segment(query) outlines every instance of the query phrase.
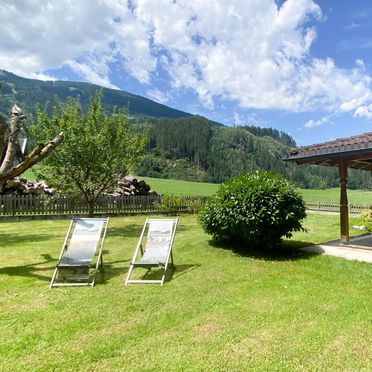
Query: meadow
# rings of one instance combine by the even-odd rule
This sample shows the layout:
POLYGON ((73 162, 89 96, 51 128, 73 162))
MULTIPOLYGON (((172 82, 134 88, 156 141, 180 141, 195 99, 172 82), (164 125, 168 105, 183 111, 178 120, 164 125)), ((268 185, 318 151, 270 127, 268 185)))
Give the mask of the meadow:
MULTIPOLYGON (((150 185, 152 189, 159 193, 163 194, 181 196, 209 196, 215 193, 219 189, 219 184, 199 182, 194 182, 178 180, 153 178, 138 176, 138 178, 145 180, 150 185)), ((299 189, 306 202, 330 202, 339 203, 340 194, 339 188, 334 188, 330 189, 319 190, 315 189, 299 189)), ((348 190, 348 198, 350 204, 361 204, 372 205, 372 191, 348 190)), ((29 179, 34 180, 36 175, 30 170, 24 173, 24 176, 29 179)))
POLYGON ((284 248, 276 253, 258 251, 252 247, 243 254, 241 246, 231 250, 213 244, 197 223, 196 216, 181 216, 174 247, 175 270, 169 273, 167 281, 163 287, 152 285, 124 286, 123 280, 144 221, 144 216, 111 218, 104 251, 104 271, 98 275, 97 285, 93 288, 60 288, 49 290, 48 286, 69 221, 65 220, 2 222, 0 233, 0 333, 0 371, 46 370, 77 370, 216 371, 237 370, 272 371, 295 370, 364 371, 371 370, 372 325, 371 320, 372 296, 371 288, 372 272, 370 264, 301 252, 295 248, 338 238, 338 216, 312 214, 304 221, 308 232, 296 233, 292 239, 284 241, 284 248))
MULTIPOLYGON (((145 180, 152 188, 154 190, 160 193, 172 195, 183 195, 208 196, 213 194, 218 190, 219 184, 205 183, 183 181, 175 180, 140 177, 140 178, 145 180)), ((339 188, 333 188, 331 189, 320 190, 314 189, 300 189, 300 192, 306 201, 311 202, 332 202, 339 203, 340 194, 339 188)), ((349 203, 354 204, 372 204, 372 191, 348 190, 349 203)))

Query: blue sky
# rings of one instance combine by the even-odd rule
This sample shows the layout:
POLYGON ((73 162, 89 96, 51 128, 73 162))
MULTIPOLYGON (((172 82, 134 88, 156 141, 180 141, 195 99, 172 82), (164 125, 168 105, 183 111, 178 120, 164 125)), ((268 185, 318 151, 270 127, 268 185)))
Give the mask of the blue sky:
POLYGON ((229 0, 104 0, 100 1, 82 0, 77 1, 67 0, 52 1, 42 0, 1 0, 0 8, 0 67, 24 77, 85 81, 138 94, 181 110, 201 115, 228 125, 252 125, 276 128, 292 135, 300 146, 372 131, 372 3, 367 0, 229 0))

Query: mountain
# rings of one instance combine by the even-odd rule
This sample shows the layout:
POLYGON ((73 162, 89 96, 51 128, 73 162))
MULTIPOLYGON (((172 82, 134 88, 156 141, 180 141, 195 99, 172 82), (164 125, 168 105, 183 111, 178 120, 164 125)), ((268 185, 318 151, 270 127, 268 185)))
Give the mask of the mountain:
MULTIPOLYGON (((161 178, 181 179, 193 181, 221 182, 244 173, 263 169, 280 174, 296 183, 298 187, 309 188, 322 188, 337 187, 339 183, 338 169, 333 167, 323 167, 311 165, 300 166, 282 161, 288 155, 288 149, 294 145, 294 141, 288 134, 269 128, 260 128, 252 126, 230 127, 213 125, 208 119, 197 116, 173 119, 164 118, 149 120, 148 125, 150 139, 145 157, 136 170, 137 175, 161 178)), ((350 169, 348 184, 349 188, 358 188, 371 189, 371 179, 370 173, 350 169)))
MULTIPOLYGON (((246 172, 262 169, 281 174, 285 177, 292 180, 300 187, 319 188, 338 187, 338 170, 331 167, 305 166, 297 166, 293 164, 287 164, 282 160, 287 154, 289 148, 295 146, 294 139, 287 134, 271 128, 262 128, 251 126, 228 127, 199 116, 173 109, 140 96, 123 91, 103 88, 94 84, 62 81, 42 81, 22 78, 0 69, 0 112, 6 116, 15 102, 27 113, 33 113, 36 103, 43 107, 48 101, 53 103, 55 95, 61 102, 71 96, 75 97, 79 95, 83 108, 88 104, 90 95, 99 89, 103 91, 102 103, 108 109, 129 107, 130 115, 140 120, 134 120, 135 125, 147 125, 150 137, 145 157, 135 170, 138 175, 155 177, 214 182, 221 182, 246 172)), ((348 186, 352 188, 371 188, 370 173, 350 170, 348 186)))
POLYGON ((128 107, 131 114, 136 116, 177 118, 193 116, 191 114, 171 108, 165 105, 157 103, 149 99, 124 91, 105 88, 89 83, 61 81, 43 81, 32 79, 28 79, 20 77, 4 70, 0 70, 0 113, 6 116, 12 106, 16 103, 26 112, 34 112, 36 102, 42 107, 48 102, 53 102, 55 95, 63 102, 68 97, 75 97, 80 96, 80 100, 83 107, 89 103, 89 96, 95 93, 99 89, 103 90, 102 104, 110 111, 115 107, 120 109, 128 107))

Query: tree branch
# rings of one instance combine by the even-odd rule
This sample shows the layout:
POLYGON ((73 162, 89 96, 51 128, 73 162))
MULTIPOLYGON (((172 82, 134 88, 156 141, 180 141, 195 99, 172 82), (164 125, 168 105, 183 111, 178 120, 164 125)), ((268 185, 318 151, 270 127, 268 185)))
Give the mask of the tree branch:
POLYGON ((4 182, 8 180, 18 176, 31 167, 42 160, 54 150, 62 141, 65 135, 62 132, 57 136, 45 146, 43 145, 39 145, 35 148, 32 151, 25 159, 25 160, 18 165, 0 174, 0 182, 4 182))

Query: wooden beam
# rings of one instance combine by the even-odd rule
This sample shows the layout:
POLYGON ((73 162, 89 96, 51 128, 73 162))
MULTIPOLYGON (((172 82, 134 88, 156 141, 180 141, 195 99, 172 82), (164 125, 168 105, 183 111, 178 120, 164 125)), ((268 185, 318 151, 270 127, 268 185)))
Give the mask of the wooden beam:
POLYGON ((345 244, 349 242, 349 216, 348 209, 347 186, 347 162, 345 158, 341 157, 340 159, 339 166, 340 188, 340 226, 341 242, 345 244))

